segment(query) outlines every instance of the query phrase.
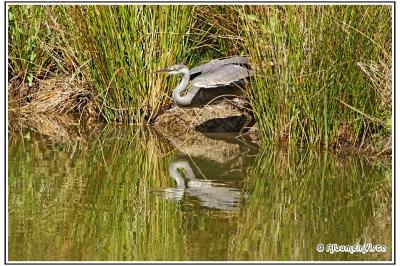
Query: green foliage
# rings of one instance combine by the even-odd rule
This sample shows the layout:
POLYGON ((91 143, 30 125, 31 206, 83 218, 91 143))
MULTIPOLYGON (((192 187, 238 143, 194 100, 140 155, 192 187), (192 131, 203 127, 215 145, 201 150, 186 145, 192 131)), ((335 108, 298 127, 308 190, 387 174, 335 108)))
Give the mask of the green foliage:
MULTIPOLYGON (((376 88, 371 86, 371 79, 359 68, 359 63, 381 62, 390 70, 391 62, 391 7, 383 6, 291 6, 275 7, 264 7, 234 8, 243 26, 241 33, 245 41, 243 48, 251 57, 257 73, 254 84, 249 92, 250 101, 265 141, 298 143, 320 143, 326 146, 336 141, 340 132, 347 129, 354 140, 359 140, 363 134, 371 134, 386 129, 387 125, 375 122, 386 119, 388 113, 382 110, 376 88)), ((385 72, 381 79, 391 79, 385 72)), ((385 89, 391 91, 391 81, 385 89)))
POLYGON ((32 6, 11 6, 8 10, 8 18, 9 28, 8 35, 9 43, 8 47, 9 51, 9 69, 12 78, 16 76, 25 79, 31 84, 33 81, 33 77, 41 74, 43 67, 49 64, 48 59, 40 48, 40 41, 48 39, 50 34, 48 29, 43 24, 45 15, 43 8, 36 8, 32 6))
POLYGON ((66 14, 67 6, 13 5, 8 6, 8 61, 9 79, 17 79, 21 82, 31 84, 38 80, 65 74, 72 74, 78 67, 78 60, 75 56, 75 52, 73 48, 70 44, 73 40, 69 27, 70 19, 66 14))
POLYGON ((90 6, 77 9, 84 15, 76 18, 79 23, 81 43, 79 48, 90 61, 90 72, 94 80, 99 99, 99 109, 107 121, 120 121, 134 123, 143 123, 155 117, 163 106, 169 101, 167 88, 171 88, 171 84, 167 84, 165 76, 152 73, 156 70, 183 60, 184 51, 187 45, 192 19, 193 7, 185 6, 181 7, 177 6, 90 6))
POLYGON ((302 145, 308 143, 326 146, 340 146, 345 138, 349 144, 356 146, 366 145, 368 138, 377 134, 388 137, 391 133, 391 32, 392 11, 390 6, 316 6, 129 6, 19 6, 13 5, 8 8, 9 32, 9 78, 18 77, 28 83, 60 72, 92 81, 97 108, 106 121, 139 124, 149 123, 169 106, 171 90, 178 80, 152 74, 153 70, 177 63, 186 62, 190 67, 195 62, 204 62, 212 58, 240 54, 250 56, 256 72, 248 97, 264 142, 298 144, 302 145))

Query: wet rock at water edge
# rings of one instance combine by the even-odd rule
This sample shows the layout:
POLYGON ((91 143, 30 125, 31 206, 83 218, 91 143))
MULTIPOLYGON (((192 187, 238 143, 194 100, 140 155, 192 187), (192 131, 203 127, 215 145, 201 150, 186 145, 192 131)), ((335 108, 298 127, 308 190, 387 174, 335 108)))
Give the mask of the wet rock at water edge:
POLYGON ((224 101, 214 105, 208 105, 201 107, 196 107, 184 108, 176 106, 168 110, 157 118, 154 124, 155 128, 166 128, 178 132, 184 132, 190 130, 194 130, 202 132, 241 132, 246 131, 247 127, 251 126, 254 122, 250 114, 246 110, 243 103, 238 101, 224 101))

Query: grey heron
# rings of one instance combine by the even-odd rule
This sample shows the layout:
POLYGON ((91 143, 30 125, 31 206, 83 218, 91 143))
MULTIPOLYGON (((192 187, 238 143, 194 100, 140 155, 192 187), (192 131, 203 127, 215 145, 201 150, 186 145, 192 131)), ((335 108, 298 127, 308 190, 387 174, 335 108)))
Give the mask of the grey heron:
POLYGON ((228 186, 223 183, 216 182, 212 180, 203 179, 198 179, 187 159, 175 159, 170 163, 169 170, 171 177, 177 182, 177 188, 168 188, 164 190, 166 193, 166 199, 182 200, 185 193, 186 193, 192 197, 199 199, 201 205, 210 208, 215 208, 223 210, 235 210, 244 194, 237 188, 228 186))
POLYGON ((164 72, 170 75, 179 75, 183 77, 180 83, 173 91, 173 99, 178 106, 186 106, 191 105, 193 99, 201 88, 216 88, 230 86, 242 82, 253 75, 253 70, 244 66, 249 66, 249 58, 240 56, 235 56, 227 59, 216 59, 202 65, 190 69, 186 66, 182 64, 174 65, 170 67, 158 70, 156 73, 164 72), (191 81, 191 86, 186 95, 182 96, 181 94, 188 86, 191 81))

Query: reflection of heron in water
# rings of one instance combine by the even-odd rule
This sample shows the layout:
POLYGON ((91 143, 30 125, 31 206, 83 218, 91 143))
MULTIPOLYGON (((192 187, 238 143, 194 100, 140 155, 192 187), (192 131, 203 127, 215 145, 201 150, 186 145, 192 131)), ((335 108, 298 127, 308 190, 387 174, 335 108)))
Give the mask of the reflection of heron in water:
MULTIPOLYGON (((201 88, 219 88, 234 85, 238 85, 249 77, 253 75, 253 71, 243 66, 249 66, 249 59, 245 57, 237 56, 222 60, 216 59, 204 64, 191 69, 182 64, 173 66, 156 71, 156 73, 161 72, 169 73, 167 75, 181 75, 183 78, 179 85, 173 90, 173 98, 176 104, 180 106, 186 106, 191 105, 193 99, 201 88), (191 80, 191 87, 185 96, 181 96, 181 94, 188 86, 191 80)), ((236 86, 230 86, 230 91, 234 90, 236 86)))
POLYGON ((185 192, 191 196, 198 198, 203 206, 211 208, 215 208, 225 210, 234 210, 242 197, 241 192, 236 188, 227 187, 217 183, 206 180, 197 179, 193 170, 187 160, 177 160, 170 163, 169 171, 171 176, 173 177, 177 184, 177 188, 170 188, 165 190, 167 198, 178 200, 181 200, 185 192), (184 181, 186 177, 187 181, 184 181))

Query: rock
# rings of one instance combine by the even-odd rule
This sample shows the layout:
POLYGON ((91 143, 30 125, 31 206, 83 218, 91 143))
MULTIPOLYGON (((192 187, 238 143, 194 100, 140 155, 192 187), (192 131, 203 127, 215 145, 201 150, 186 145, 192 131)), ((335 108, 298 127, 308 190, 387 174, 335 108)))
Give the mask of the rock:
POLYGON ((259 128, 257 124, 255 124, 247 131, 246 136, 248 136, 250 140, 254 143, 260 143, 259 128))
POLYGON ((168 110, 157 118, 154 124, 155 128, 169 129, 176 132, 185 132, 190 130, 194 130, 202 132, 240 132, 253 121, 252 119, 246 110, 244 100, 227 101, 229 100, 212 105, 207 105, 203 107, 194 107, 184 108, 176 106, 168 110))

